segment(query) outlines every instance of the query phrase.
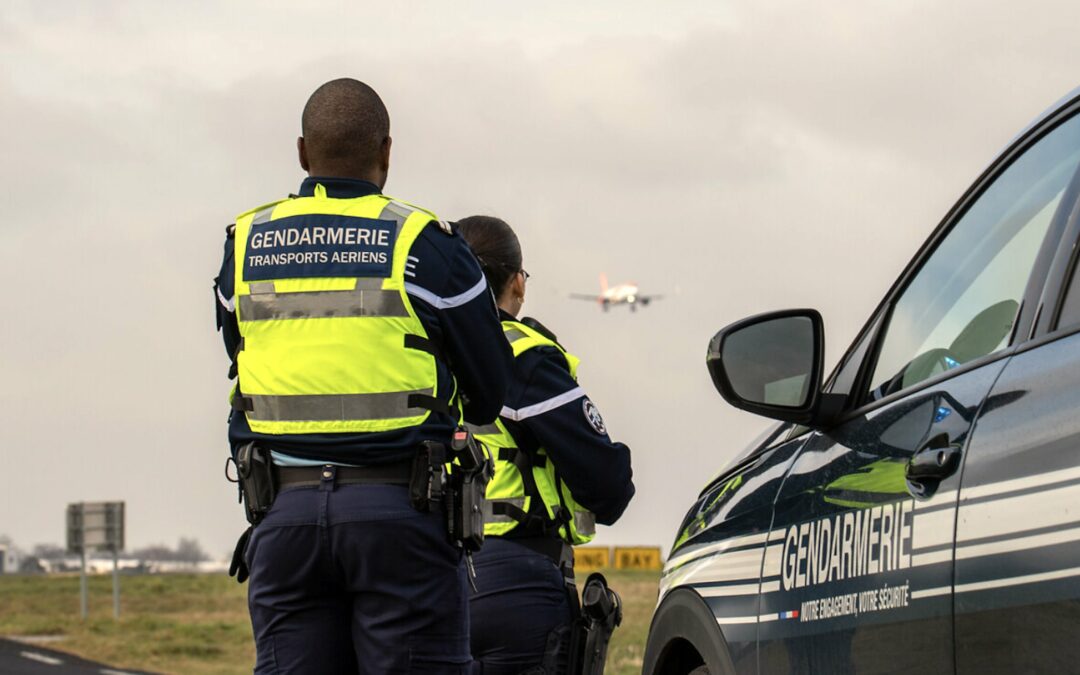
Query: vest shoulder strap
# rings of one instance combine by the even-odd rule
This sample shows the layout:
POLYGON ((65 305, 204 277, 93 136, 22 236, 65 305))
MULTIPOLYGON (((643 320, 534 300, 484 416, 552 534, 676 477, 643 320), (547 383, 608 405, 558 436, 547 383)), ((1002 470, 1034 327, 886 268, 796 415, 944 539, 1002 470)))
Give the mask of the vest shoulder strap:
POLYGON ((576 378, 580 359, 566 351, 558 342, 525 323, 518 321, 508 321, 502 321, 504 332, 511 345, 515 358, 532 349, 539 347, 552 347, 558 350, 565 360, 572 377, 576 378))
POLYGON ((291 195, 283 199, 275 200, 248 210, 240 214, 236 217, 236 221, 239 221, 246 217, 271 208, 279 204, 294 198, 295 196, 291 195))
POLYGON ((411 211, 420 212, 426 215, 433 220, 438 220, 436 215, 431 211, 407 201, 383 194, 382 196, 388 200, 392 204, 396 204, 411 211))
POLYGON ((549 329, 538 320, 532 317, 522 317, 520 323, 528 327, 533 329, 541 335, 547 338, 556 344, 562 347, 558 340, 557 336, 549 329))

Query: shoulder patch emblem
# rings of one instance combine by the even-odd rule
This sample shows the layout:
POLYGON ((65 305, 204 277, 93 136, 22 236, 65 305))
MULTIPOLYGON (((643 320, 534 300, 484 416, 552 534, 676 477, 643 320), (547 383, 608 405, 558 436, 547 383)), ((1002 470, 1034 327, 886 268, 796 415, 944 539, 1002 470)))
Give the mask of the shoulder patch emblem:
POLYGON ((607 433, 606 427, 598 409, 590 399, 586 398, 583 402, 583 411, 586 419, 590 425, 597 433, 602 435, 607 433))

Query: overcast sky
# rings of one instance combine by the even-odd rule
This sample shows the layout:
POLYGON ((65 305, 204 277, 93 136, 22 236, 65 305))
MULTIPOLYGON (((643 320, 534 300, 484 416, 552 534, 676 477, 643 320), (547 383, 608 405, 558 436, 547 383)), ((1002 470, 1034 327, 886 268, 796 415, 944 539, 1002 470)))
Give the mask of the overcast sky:
POLYGON ((424 205, 449 220, 482 212, 506 218, 520 234, 530 280, 525 313, 539 317, 584 361, 579 375, 616 438, 632 446, 637 496, 618 525, 601 531, 598 544, 670 544, 681 519, 704 483, 767 424, 722 403, 703 366, 707 341, 722 326, 752 313, 794 306, 814 306, 825 314, 830 368, 923 239, 981 170, 1028 121, 1080 82, 1079 2, 900 1, 506 2, 26 2, 7 0, 0 16, 0 120, 4 220, 0 228, 0 281, 8 291, 0 338, 3 363, 0 396, 0 529, 22 546, 63 541, 64 505, 79 500, 126 500, 129 548, 195 536, 215 555, 224 555, 245 525, 234 487, 225 482, 227 362, 212 316, 211 280, 219 267, 224 227, 237 213, 294 191, 303 177, 293 150, 302 106, 314 87, 334 77, 353 76, 375 86, 390 108, 394 151, 387 193, 424 205), (567 300, 566 293, 595 291, 601 271, 666 298, 633 315, 567 300))

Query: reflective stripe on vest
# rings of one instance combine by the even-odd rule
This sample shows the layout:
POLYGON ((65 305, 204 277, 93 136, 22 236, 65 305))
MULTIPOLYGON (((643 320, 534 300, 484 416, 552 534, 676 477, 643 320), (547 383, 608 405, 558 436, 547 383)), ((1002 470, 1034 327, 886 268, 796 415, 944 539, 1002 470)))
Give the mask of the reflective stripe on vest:
POLYGON ((518 329, 514 328, 508 328, 503 331, 506 338, 511 344, 519 340, 524 339, 529 337, 529 335, 518 329))
POLYGON ((416 209, 407 205, 392 200, 387 203, 379 214, 378 219, 383 220, 394 220, 397 224, 399 234, 405 222, 408 218, 416 209))
POLYGON ((408 317, 409 313, 399 292, 371 289, 357 288, 352 290, 281 293, 255 293, 239 297, 240 312, 246 321, 256 321, 340 317, 381 316, 408 317))
POLYGON ((565 350, 558 343, 532 328, 515 321, 503 321, 504 334, 510 343, 515 358, 528 350, 538 347, 551 347, 557 349, 566 360, 571 375, 576 381, 577 373, 577 368, 580 362, 578 358, 565 350))
POLYGON ((487 435, 493 435, 502 433, 501 429, 494 423, 482 426, 478 426, 467 423, 465 424, 474 436, 487 435))
POLYGON ((429 389, 410 392, 336 395, 293 395, 277 396, 255 395, 245 397, 252 402, 252 409, 248 414, 250 419, 262 421, 279 421, 286 420, 309 421, 345 420, 356 419, 381 420, 400 418, 415 414, 419 407, 409 405, 414 396, 431 396, 433 392, 429 389))
POLYGON ((595 514, 590 511, 574 511, 574 523, 577 530, 580 534, 590 536, 595 535, 596 521, 595 514))

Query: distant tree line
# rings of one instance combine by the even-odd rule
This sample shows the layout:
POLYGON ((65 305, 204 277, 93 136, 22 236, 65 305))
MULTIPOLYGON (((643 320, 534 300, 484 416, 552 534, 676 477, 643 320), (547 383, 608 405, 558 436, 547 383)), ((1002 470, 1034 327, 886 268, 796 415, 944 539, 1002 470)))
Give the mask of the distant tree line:
MULTIPOLYGON (((70 568, 71 560, 65 547, 50 543, 35 544, 29 553, 15 545, 10 536, 0 533, 0 549, 6 549, 16 553, 17 567, 6 572, 16 571, 26 574, 36 574, 58 569, 70 568)), ((143 563, 151 563, 168 562, 194 566, 199 563, 212 560, 195 538, 181 537, 174 549, 164 544, 155 544, 128 551, 124 557, 134 558, 143 563)), ((100 554, 110 557, 110 554, 100 554)))
POLYGON ((211 559, 196 539, 181 537, 174 550, 163 544, 156 544, 130 551, 130 555, 141 560, 157 562, 164 561, 171 561, 189 563, 193 564, 211 559))
MULTIPOLYGON (((192 538, 181 537, 174 549, 164 544, 154 544, 129 551, 128 556, 142 560, 154 562, 167 561, 189 563, 193 564, 211 559, 196 539, 192 538)), ((66 549, 58 545, 45 543, 34 545, 29 556, 38 559, 51 560, 64 559, 67 555, 66 549)), ((4 535, 0 535, 0 545, 15 548, 10 538, 4 535)))

